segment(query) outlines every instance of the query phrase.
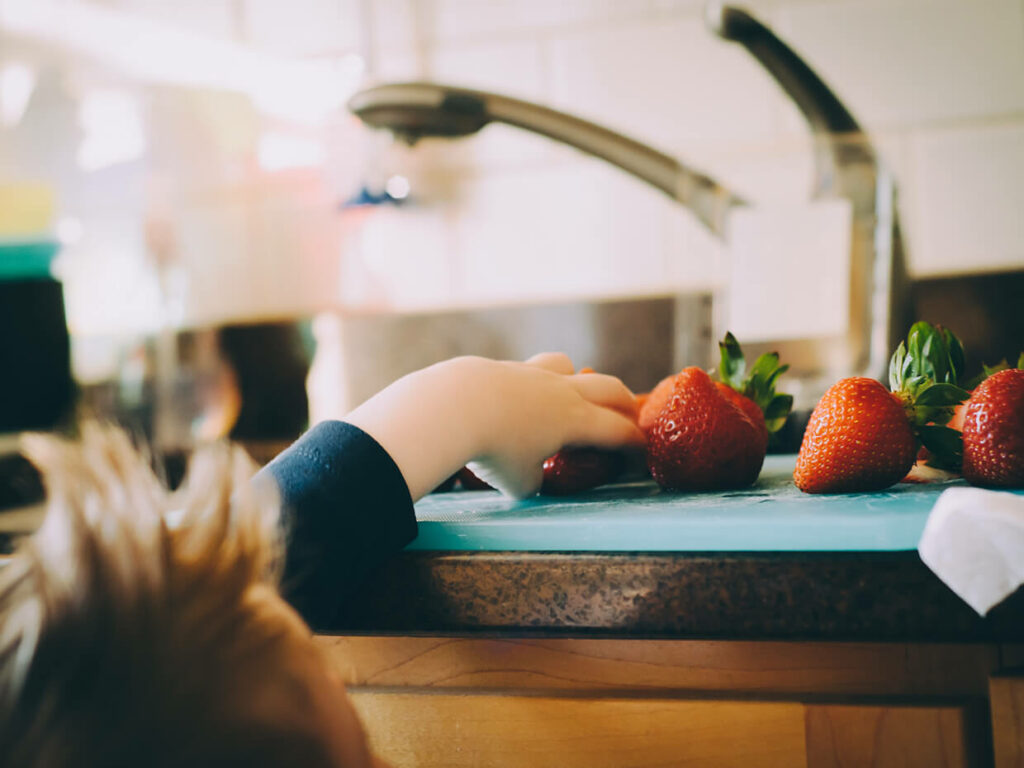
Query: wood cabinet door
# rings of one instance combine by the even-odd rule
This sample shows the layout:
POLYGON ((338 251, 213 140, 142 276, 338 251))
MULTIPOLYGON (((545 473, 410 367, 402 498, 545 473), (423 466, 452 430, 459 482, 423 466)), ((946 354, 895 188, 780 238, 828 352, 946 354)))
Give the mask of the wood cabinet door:
POLYGON ((957 706, 920 706, 805 704, 798 702, 702 700, 660 697, 618 698, 464 692, 357 689, 351 692, 375 752, 398 768, 456 766, 631 768, 650 766, 734 766, 831 768, 864 766, 922 768, 974 766, 965 709, 957 706))

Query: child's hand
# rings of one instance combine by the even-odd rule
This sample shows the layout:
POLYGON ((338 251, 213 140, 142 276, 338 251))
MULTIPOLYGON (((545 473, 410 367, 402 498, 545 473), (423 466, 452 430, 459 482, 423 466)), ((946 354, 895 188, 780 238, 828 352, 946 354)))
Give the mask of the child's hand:
POLYGON ((401 470, 415 501, 465 464, 473 462, 473 471, 501 491, 520 498, 534 494, 542 482, 542 462, 567 444, 612 447, 644 444, 644 436, 635 423, 635 405, 632 393, 616 378, 599 374, 575 374, 571 361, 563 354, 543 354, 523 363, 464 357, 443 362, 404 377, 353 411, 345 420, 364 430, 386 449, 401 470))

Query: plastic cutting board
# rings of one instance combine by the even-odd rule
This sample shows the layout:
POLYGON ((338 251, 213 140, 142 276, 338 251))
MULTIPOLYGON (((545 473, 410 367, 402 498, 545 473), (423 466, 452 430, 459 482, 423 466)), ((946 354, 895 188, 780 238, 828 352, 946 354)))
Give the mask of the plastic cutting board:
POLYGON ((686 552, 769 551, 892 551, 915 550, 932 505, 944 489, 963 481, 926 485, 900 484, 882 492, 839 495, 811 495, 800 492, 791 482, 795 456, 768 456, 758 482, 748 490, 720 493, 667 493, 651 482, 610 485, 573 497, 540 497, 516 502, 491 491, 438 493, 426 497, 415 506, 420 532, 409 550, 686 552))

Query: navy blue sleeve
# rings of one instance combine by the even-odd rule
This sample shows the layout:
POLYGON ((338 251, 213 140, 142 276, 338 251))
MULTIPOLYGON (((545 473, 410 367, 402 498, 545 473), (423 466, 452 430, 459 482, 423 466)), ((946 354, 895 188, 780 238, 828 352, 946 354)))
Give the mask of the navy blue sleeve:
POLYGON ((371 437, 356 427, 340 421, 326 421, 314 427, 260 471, 256 482, 268 475, 275 481, 281 497, 285 530, 286 554, 282 593, 314 628, 324 628, 342 612, 345 600, 371 569, 415 539, 417 528, 412 499, 401 472, 388 453, 371 437))

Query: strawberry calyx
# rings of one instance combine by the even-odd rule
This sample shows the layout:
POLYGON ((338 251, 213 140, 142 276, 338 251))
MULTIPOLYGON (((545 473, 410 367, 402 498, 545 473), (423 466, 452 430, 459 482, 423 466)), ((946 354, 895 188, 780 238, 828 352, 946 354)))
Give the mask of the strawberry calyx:
POLYGON ((739 343, 730 331, 719 343, 721 357, 718 372, 721 381, 734 390, 754 402, 763 413, 767 432, 773 433, 781 429, 792 408, 793 396, 788 394, 776 393, 775 388, 778 379, 790 366, 779 364, 779 356, 776 352, 762 354, 755 361, 748 373, 745 358, 739 343))
POLYGON ((959 432, 946 426, 953 416, 954 408, 969 397, 970 393, 959 385, 964 369, 964 355, 962 345, 957 337, 947 329, 921 321, 911 327, 906 342, 901 342, 891 359, 889 369, 889 383, 891 391, 901 402, 917 439, 931 453, 930 466, 946 470, 958 470, 962 461, 962 438, 959 432))
POLYGON ((994 374, 1011 368, 1024 369, 1024 350, 1019 355, 1016 366, 1009 365, 1006 358, 991 366, 983 363, 981 372, 964 384, 965 389, 972 390, 980 383, 994 374))

